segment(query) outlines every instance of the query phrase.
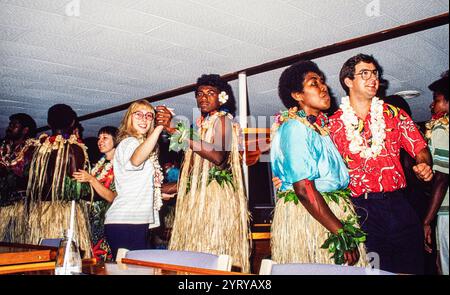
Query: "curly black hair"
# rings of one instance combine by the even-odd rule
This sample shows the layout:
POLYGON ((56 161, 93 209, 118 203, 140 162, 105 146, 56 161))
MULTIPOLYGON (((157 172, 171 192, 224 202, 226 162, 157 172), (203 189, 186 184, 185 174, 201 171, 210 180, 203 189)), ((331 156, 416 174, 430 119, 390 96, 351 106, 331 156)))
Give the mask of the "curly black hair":
POLYGON ((358 54, 358 55, 352 57, 345 62, 341 69, 340 74, 340 83, 343 88, 348 95, 349 93, 349 89, 345 83, 345 79, 349 77, 352 81, 355 77, 355 71, 356 65, 360 63, 361 62, 374 64, 379 73, 380 77, 380 82, 381 80, 382 72, 382 68, 381 67, 375 58, 371 55, 362 54, 358 54))
POLYGON ((320 70, 316 63, 308 60, 302 60, 292 65, 283 71, 279 79, 278 92, 280 98, 285 107, 288 108, 298 106, 298 102, 292 97, 292 93, 297 92, 303 92, 303 83, 305 78, 308 73, 312 72, 318 74, 325 82, 325 77, 324 73, 320 70))
POLYGON ((65 130, 71 128, 73 129, 75 124, 77 120, 77 115, 73 109, 69 105, 63 104, 56 104, 49 108, 48 112, 47 121, 48 125, 54 130, 65 130))
POLYGON ((220 75, 214 74, 205 74, 200 77, 197 80, 195 91, 196 94, 200 86, 211 86, 217 88, 220 92, 225 91, 229 97, 227 102, 219 107, 221 111, 225 111, 235 116, 236 110, 236 100, 233 93, 232 88, 226 81, 222 79, 220 75))
POLYGON ((431 91, 439 93, 443 95, 446 101, 449 101, 449 75, 448 77, 449 72, 448 70, 442 74, 440 79, 439 79, 435 81, 427 87, 431 90, 431 91))
POLYGON ((23 128, 27 127, 28 129, 29 127, 28 136, 31 137, 35 137, 36 135, 36 133, 37 125, 35 121, 30 115, 23 113, 18 113, 11 115, 9 118, 10 121, 16 120, 19 121, 23 128))

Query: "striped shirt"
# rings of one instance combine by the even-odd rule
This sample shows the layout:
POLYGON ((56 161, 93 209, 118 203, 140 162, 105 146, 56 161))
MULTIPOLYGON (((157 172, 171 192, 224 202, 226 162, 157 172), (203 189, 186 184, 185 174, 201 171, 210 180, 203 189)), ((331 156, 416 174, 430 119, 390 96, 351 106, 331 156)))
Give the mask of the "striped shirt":
POLYGON ((158 211, 153 208, 154 201, 153 198, 153 175, 154 169, 151 161, 147 159, 145 162, 138 166, 134 166, 130 161, 131 157, 136 149, 140 144, 137 138, 129 137, 120 142, 116 149, 113 163, 115 178, 115 184, 117 195, 106 214, 105 224, 149 224, 149 228, 159 227, 159 216, 158 211))
MULTIPOLYGON (((438 171, 442 173, 449 174, 449 131, 448 126, 438 125, 433 128, 431 135, 430 148, 433 160, 433 170, 438 171)), ((440 215, 448 215, 449 209, 449 192, 448 187, 446 194, 438 213, 440 215)))

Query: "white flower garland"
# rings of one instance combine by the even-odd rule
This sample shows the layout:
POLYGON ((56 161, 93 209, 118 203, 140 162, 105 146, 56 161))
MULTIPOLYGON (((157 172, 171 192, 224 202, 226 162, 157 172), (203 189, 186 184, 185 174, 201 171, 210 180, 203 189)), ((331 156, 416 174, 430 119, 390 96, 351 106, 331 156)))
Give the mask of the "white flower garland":
POLYGON ((112 163, 111 161, 104 166, 103 169, 100 174, 97 175, 98 171, 104 164, 106 160, 105 156, 104 158, 103 156, 96 164, 92 170, 91 171, 91 175, 92 175, 97 178, 96 179, 100 181, 101 180, 107 175, 112 167, 112 163))
POLYGON ((350 104, 350 100, 348 96, 342 98, 342 102, 340 106, 343 112, 341 119, 343 122, 345 127, 346 137, 350 142, 349 148, 351 153, 355 154, 359 153, 362 158, 376 158, 381 152, 384 147, 386 135, 385 130, 386 127, 383 114, 383 101, 376 97, 375 96, 372 100, 370 112, 371 119, 370 124, 370 128, 372 136, 370 147, 365 143, 359 132, 359 120, 357 117, 355 112, 350 104))
POLYGON ((152 162, 154 170, 153 178, 154 182, 154 209, 158 211, 160 210, 163 204, 162 199, 161 188, 164 178, 163 172, 158 160, 158 156, 157 153, 153 152, 150 157, 150 161, 152 162))

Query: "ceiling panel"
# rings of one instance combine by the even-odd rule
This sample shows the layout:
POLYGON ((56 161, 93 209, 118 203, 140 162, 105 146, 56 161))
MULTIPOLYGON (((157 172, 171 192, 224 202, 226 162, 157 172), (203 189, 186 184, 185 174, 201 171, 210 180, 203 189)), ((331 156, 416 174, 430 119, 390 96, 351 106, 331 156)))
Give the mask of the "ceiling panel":
POLYGON ((163 18, 168 21, 179 24, 192 26, 214 32, 220 30, 239 19, 231 14, 224 14, 224 11, 219 10, 206 5, 201 5, 193 1, 185 0, 155 1, 150 1, 142 0, 137 4, 132 6, 132 8, 149 14, 163 18))
POLYGON ((247 0, 245 1, 219 1, 212 3, 203 2, 203 4, 212 6, 217 9, 224 18, 228 17, 226 14, 232 15, 246 21, 273 29, 279 29, 286 26, 293 25, 298 21, 309 17, 311 15, 306 12, 302 11, 291 5, 275 0, 247 0))
POLYGON ((0 25, 4 25, 14 27, 53 34, 72 36, 79 34, 93 27, 93 25, 82 21, 75 17, 68 17, 40 11, 40 10, 24 8, 10 5, 2 5, 0 12, 0 25))
POLYGON ((112 5, 105 1, 105 2, 94 0, 87 1, 82 1, 80 5, 80 15, 78 19, 91 23, 123 30, 134 33, 146 33, 166 23, 166 20, 159 17, 152 16, 138 11, 112 5))
POLYGON ((56 13, 60 13, 65 10, 65 6, 71 1, 67 0, 13 0, 0 0, 0 5, 8 4, 11 5, 47 12, 56 13))
POLYGON ((115 44, 115 48, 125 51, 129 50, 145 54, 152 53, 157 53, 173 46, 173 44, 159 40, 154 39, 148 36, 141 34, 136 34, 103 27, 97 27, 77 37, 85 42, 96 44, 105 44, 105 47, 115 44))
POLYGON ((184 47, 209 51, 215 51, 237 42, 238 41, 216 33, 190 26, 188 26, 178 23, 169 23, 146 34, 151 37, 175 44, 184 47))
POLYGON ((2 26, 0 24, 0 40, 7 41, 13 41, 16 39, 25 32, 26 32, 26 29, 23 29, 14 27, 2 26))
POLYGON ((443 13, 447 9, 448 12, 448 3, 446 8, 444 7, 442 2, 436 1, 435 0, 429 1, 422 1, 400 0, 393 1, 387 0, 380 0, 380 5, 379 5, 381 13, 389 16, 393 18, 402 24, 434 16, 443 13))
POLYGON ((112 65, 101 59, 94 58, 74 53, 69 53, 57 50, 41 47, 30 46, 12 42, 0 42, 0 55, 39 60, 57 64, 60 64, 78 67, 89 70, 100 71, 104 71, 112 67, 112 65))
POLYGON ((366 13, 366 5, 358 0, 343 0, 339 1, 339 7, 338 9, 340 13, 337 13, 335 0, 323 0, 311 2, 307 2, 303 0, 291 0, 288 4, 293 6, 304 12, 317 18, 324 22, 331 24, 338 27, 343 27, 348 25, 365 21, 370 17, 366 13))

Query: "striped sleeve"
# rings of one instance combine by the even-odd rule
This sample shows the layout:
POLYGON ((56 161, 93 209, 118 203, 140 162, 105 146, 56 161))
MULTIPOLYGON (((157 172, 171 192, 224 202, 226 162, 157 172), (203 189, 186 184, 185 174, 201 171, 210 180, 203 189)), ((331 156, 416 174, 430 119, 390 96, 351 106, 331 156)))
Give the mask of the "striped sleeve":
POLYGON ((116 151, 120 156, 119 160, 120 159, 122 166, 126 169, 124 170, 131 171, 142 170, 145 162, 138 166, 134 166, 131 162, 131 158, 136 149, 138 148, 140 144, 138 140, 133 137, 129 137, 125 139, 119 144, 118 151, 116 151))
POLYGON ((439 126, 432 130, 431 145, 430 144, 433 160, 433 170, 448 174, 449 174, 449 132, 443 126, 439 126))

